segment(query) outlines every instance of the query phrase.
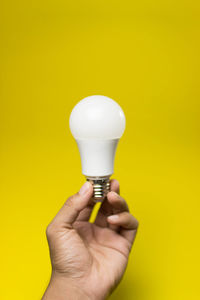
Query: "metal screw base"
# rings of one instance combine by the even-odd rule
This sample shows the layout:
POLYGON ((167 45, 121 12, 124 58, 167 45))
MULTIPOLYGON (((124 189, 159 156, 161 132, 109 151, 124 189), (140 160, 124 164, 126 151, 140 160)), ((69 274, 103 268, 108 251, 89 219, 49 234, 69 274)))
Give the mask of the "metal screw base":
POLYGON ((93 200, 96 202, 102 202, 106 196, 107 194, 110 190, 110 182, 109 180, 110 176, 100 177, 92 177, 86 176, 86 180, 92 183, 94 192, 93 193, 93 200))

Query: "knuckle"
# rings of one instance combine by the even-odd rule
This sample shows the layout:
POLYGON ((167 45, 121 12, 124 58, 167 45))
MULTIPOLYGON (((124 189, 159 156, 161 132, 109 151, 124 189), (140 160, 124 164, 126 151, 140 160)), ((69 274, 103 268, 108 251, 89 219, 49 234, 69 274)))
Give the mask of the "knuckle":
POLYGON ((135 218, 136 229, 138 229, 139 225, 139 221, 136 219, 135 218))
POLYGON ((50 236, 51 232, 51 224, 49 224, 46 229, 46 235, 47 237, 50 236))
POLYGON ((49 238, 53 236, 54 236, 55 230, 54 226, 55 227, 51 222, 47 227, 46 230, 46 234, 47 238, 49 238))
POLYGON ((128 228, 132 229, 136 226, 134 226, 134 222, 133 217, 132 219, 129 215, 129 219, 127 216, 127 224, 128 228))
POLYGON ((127 203, 124 199, 124 206, 127 212, 129 213, 129 208, 127 203))
POLYGON ((127 203, 125 199, 119 196, 118 200, 118 204, 120 207, 120 209, 124 210, 128 212, 129 212, 128 204, 127 203))
POLYGON ((139 225, 139 221, 130 213, 128 213, 130 216, 130 220, 129 218, 130 223, 134 226, 135 229, 137 229, 139 225))
POLYGON ((74 206, 73 205, 73 202, 74 196, 71 196, 66 200, 65 205, 65 206, 70 207, 74 206))

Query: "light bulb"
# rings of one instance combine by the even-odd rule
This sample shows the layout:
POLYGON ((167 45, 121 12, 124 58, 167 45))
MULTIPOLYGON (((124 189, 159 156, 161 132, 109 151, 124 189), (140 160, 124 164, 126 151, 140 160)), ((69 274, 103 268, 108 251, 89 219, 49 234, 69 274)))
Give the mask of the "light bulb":
POLYGON ((93 198, 95 202, 101 201, 101 203, 110 189, 110 177, 113 173, 115 153, 118 142, 125 129, 125 116, 123 111, 119 105, 113 100, 107 96, 93 95, 85 98, 76 104, 71 113, 69 122, 71 131, 77 143, 80 152, 82 168, 82 172, 86 177, 86 179, 92 183, 94 191, 93 198))

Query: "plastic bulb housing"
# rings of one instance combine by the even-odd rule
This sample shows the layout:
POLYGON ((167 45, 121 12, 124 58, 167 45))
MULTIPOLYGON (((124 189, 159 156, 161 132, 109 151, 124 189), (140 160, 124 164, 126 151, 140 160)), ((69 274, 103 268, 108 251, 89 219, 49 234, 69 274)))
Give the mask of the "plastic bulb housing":
POLYGON ((94 187, 94 201, 102 201, 109 190, 110 186, 109 181, 110 176, 113 174, 114 168, 114 161, 117 144, 125 129, 125 115, 119 104, 110 98, 105 96, 96 95, 87 97, 80 101, 73 109, 70 116, 70 127, 72 134, 76 141, 80 152, 82 168, 82 173, 86 176, 87 180, 91 181, 94 187))

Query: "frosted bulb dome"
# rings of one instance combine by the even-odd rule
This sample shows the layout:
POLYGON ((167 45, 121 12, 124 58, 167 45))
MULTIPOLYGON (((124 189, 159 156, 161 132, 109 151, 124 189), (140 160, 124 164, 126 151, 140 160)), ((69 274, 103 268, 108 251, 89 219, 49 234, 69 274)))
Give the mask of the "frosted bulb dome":
POLYGON ((117 139, 121 137, 125 129, 125 116, 123 111, 119 105, 115 101, 108 97, 99 95, 93 95, 85 98, 78 103, 73 109, 70 116, 70 128, 73 135, 75 139, 117 139))

